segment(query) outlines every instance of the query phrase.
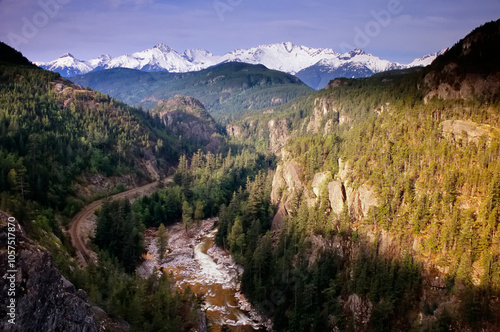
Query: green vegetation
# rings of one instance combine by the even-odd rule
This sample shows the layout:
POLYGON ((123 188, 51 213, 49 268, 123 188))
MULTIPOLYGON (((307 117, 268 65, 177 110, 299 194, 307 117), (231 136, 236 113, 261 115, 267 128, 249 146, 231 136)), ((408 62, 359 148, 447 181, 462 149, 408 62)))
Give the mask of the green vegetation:
POLYGON ((249 181, 256 177, 260 169, 264 169, 273 163, 274 157, 262 155, 245 149, 235 153, 230 150, 225 155, 220 154, 205 153, 200 150, 193 155, 190 162, 184 154, 179 158, 179 165, 174 175, 174 184, 159 190, 151 195, 142 198, 135 201, 132 208, 138 219, 143 222, 146 227, 157 227, 161 224, 168 225, 182 220, 187 228, 191 222, 204 218, 217 215, 221 206, 229 203, 234 192, 247 186, 249 181))
POLYGON ((200 306, 201 300, 187 288, 184 293, 173 289, 169 277, 164 274, 159 278, 154 274, 146 279, 125 273, 118 263, 105 252, 100 252, 98 264, 92 263, 85 269, 75 271, 72 276, 75 286, 87 290, 91 302, 103 308, 111 316, 125 318, 131 326, 131 331, 144 332, 148 331, 152 332, 161 331, 167 332, 190 331, 199 326, 201 321, 200 306))
POLYGON ((167 249, 169 236, 168 232, 163 224, 160 224, 157 231, 156 236, 156 243, 158 250, 158 252, 160 259, 164 258, 167 249))
POLYGON ((259 237, 270 229, 272 217, 275 212, 270 202, 270 197, 272 178, 272 173, 261 171, 257 175, 253 181, 248 180, 245 189, 241 189, 233 193, 231 200, 220 207, 219 218, 218 232, 215 240, 218 245, 222 245, 231 250, 236 261, 244 264, 251 262, 258 245, 259 237))
MULTIPOLYGON (((126 272, 133 272, 143 249, 142 237, 143 225, 135 218, 128 201, 107 202, 102 206, 95 243, 101 248, 98 265, 90 264, 87 269, 79 269, 72 257, 72 248, 61 228, 84 204, 87 197, 77 191, 77 185, 84 187, 89 185, 87 176, 120 177, 129 176, 137 181, 149 181, 149 175, 142 171, 146 160, 155 161, 162 173, 171 165, 176 163, 181 151, 192 149, 190 142, 181 142, 165 128, 158 118, 152 117, 140 110, 132 108, 96 91, 84 90, 53 73, 42 70, 32 65, 19 53, 0 42, 0 147, 0 208, 13 214, 32 239, 47 247, 52 253, 58 269, 79 287, 87 290, 92 304, 102 306, 110 315, 124 317, 131 323, 133 331, 187 331, 200 324, 200 300, 188 291, 182 293, 172 290, 169 278, 152 276, 146 280, 126 272)), ((113 191, 123 191, 123 185, 118 185, 113 191)), ((102 194, 94 192, 94 198, 102 194)))
MULTIPOLYGON (((264 228, 269 228, 272 211, 268 201, 269 191, 265 192, 261 190, 270 179, 257 171, 272 161, 245 149, 233 156, 230 149, 225 155, 205 153, 200 150, 192 156, 190 163, 184 155, 180 157, 178 169, 174 176, 176 183, 137 200, 131 205, 127 200, 109 201, 104 203, 98 214, 97 227, 94 242, 99 248, 99 265, 90 264, 85 270, 77 270, 71 275, 76 285, 88 291, 92 302, 105 308, 108 313, 132 319, 127 319, 135 331, 186 331, 200 323, 199 307, 202 299, 193 295, 188 288, 183 294, 172 290, 170 282, 164 274, 159 280, 153 275, 147 281, 132 275, 144 249, 143 234, 145 227, 158 226, 157 241, 160 256, 165 253, 168 236, 164 224, 170 224, 182 218, 187 229, 193 221, 216 214, 221 206, 224 210, 235 190, 248 192, 251 203, 247 211, 252 218, 267 217, 262 223, 264 228), (263 208, 262 202, 267 202, 263 208)), ((261 233, 260 222, 252 221, 253 228, 252 239, 257 239, 261 233)), ((239 249, 255 247, 253 242, 238 238, 239 249)))
POLYGON ((219 121, 227 121, 237 114, 249 110, 284 104, 299 96, 311 93, 312 89, 306 86, 296 77, 277 71, 269 70, 261 65, 252 65, 241 63, 226 63, 197 72, 176 74, 163 72, 145 72, 128 69, 114 69, 95 72, 72 78, 74 82, 106 93, 128 104, 140 106, 150 109, 161 99, 168 99, 178 95, 189 96, 199 99, 215 119, 219 121))
POLYGON ((104 202, 98 215, 96 233, 94 242, 102 251, 106 251, 110 256, 115 257, 120 264, 129 273, 134 271, 144 249, 143 237, 144 225, 137 220, 132 212, 131 205, 127 199, 111 201, 104 202))
MULTIPOLYGON (((494 330, 499 325, 500 267, 500 140, 495 133, 500 127, 500 95, 494 89, 488 96, 474 95, 467 99, 423 99, 435 86, 423 84, 431 80, 458 88, 462 78, 485 74, 485 68, 499 69, 496 60, 480 50, 481 41, 488 51, 498 47, 498 22, 479 28, 464 41, 479 48, 464 54, 463 41, 429 68, 409 73, 402 71, 380 74, 368 79, 340 79, 330 83, 328 89, 298 99, 286 105, 253 112, 232 124, 239 127, 237 142, 215 154, 199 150, 191 155, 180 154, 183 146, 164 130, 159 120, 91 90, 80 90, 53 74, 27 66, 0 64, 0 206, 14 213, 43 244, 51 231, 64 240, 59 224, 61 216, 70 216, 83 203, 75 198, 73 183, 82 172, 99 173, 107 176, 127 174, 139 168, 145 150, 165 165, 180 156, 173 184, 131 204, 123 201, 105 203, 100 214, 95 242, 100 249, 99 268, 92 264, 71 274, 75 284, 88 290, 91 300, 115 315, 126 317, 133 313, 131 323, 135 330, 186 330, 196 325, 200 300, 191 294, 172 291, 168 277, 143 279, 131 275, 142 251, 142 232, 145 227, 158 227, 160 248, 166 237, 164 225, 183 220, 185 226, 207 216, 220 216, 215 243, 230 250, 235 260, 244 266, 242 289, 259 310, 272 318, 277 331, 367 330, 372 331, 403 331, 494 330), (361 216, 348 200, 340 214, 332 212, 328 186, 324 184, 317 195, 312 193, 312 181, 317 173, 326 171, 340 181, 345 192, 368 186, 376 195, 377 205, 361 216), (280 134, 287 138, 282 157, 294 161, 299 188, 272 188, 276 158, 265 151, 281 148, 280 134), (443 121, 460 120, 478 124, 471 127, 492 129, 479 136, 471 131, 444 130, 443 121), (271 189, 279 190, 285 213, 273 220, 277 207, 271 203, 271 189), (455 73, 441 70, 456 61, 462 69, 455 73)), ((229 76, 231 71, 262 68, 236 64, 208 69, 212 81, 226 82, 245 91, 269 83, 259 74, 229 76)), ((155 75, 182 78, 190 84, 180 88, 200 90, 208 81, 187 74, 135 73, 144 86, 157 86, 155 75)), ((114 88, 133 71, 115 70, 109 88, 114 88)), ((213 92, 224 97, 222 83, 213 92)))
POLYGON ((145 152, 150 151, 163 166, 176 161, 179 146, 173 137, 166 132, 159 121, 138 110, 131 108, 97 92, 86 90, 80 90, 69 82, 58 77, 58 75, 29 66, 2 64, 0 74, 0 187, 2 208, 13 213, 21 220, 35 219, 29 212, 44 207, 63 212, 67 216, 71 216, 82 204, 75 197, 75 181, 83 172, 98 173, 108 176, 136 173, 144 179, 148 176, 138 172, 145 152), (30 204, 40 206, 27 209, 30 204), (159 142, 163 143, 161 147, 155 148, 159 142))
MULTIPOLYGON (((290 137, 285 147, 287 160, 293 159, 300 167, 300 179, 310 193, 314 174, 329 170, 334 177, 339 175, 339 157, 346 166, 342 181, 352 189, 366 184, 375 191, 379 205, 362 218, 352 213, 347 205, 339 216, 331 212, 327 187, 312 206, 301 192, 284 191, 283 196, 293 195, 287 208, 288 214, 277 231, 267 235, 264 228, 253 252, 246 251, 250 228, 242 222, 248 198, 234 199, 237 203, 221 210, 218 243, 225 245, 244 266, 243 289, 255 305, 272 317, 276 329, 290 331, 326 330, 336 326, 343 330, 369 329, 373 331, 452 330, 468 325, 472 330, 484 329, 495 330, 500 318, 496 299, 500 294, 500 221, 499 216, 500 142, 492 130, 479 137, 467 132, 453 133, 443 131, 442 123, 446 120, 463 120, 476 123, 485 128, 500 128, 500 101, 494 91, 485 98, 481 95, 459 100, 423 100, 429 88, 422 83, 427 75, 434 75, 455 56, 447 55, 425 70, 413 73, 393 72, 366 79, 338 79, 328 89, 277 108, 273 112, 259 111, 235 123, 241 130, 240 141, 254 140, 259 148, 270 149, 273 137, 285 133, 290 137), (358 296, 358 306, 372 310, 364 326, 348 306, 358 296), (285 123, 287 131, 269 125, 270 120, 285 123), (439 285, 428 286, 437 275, 446 278, 439 285), (423 313, 422 325, 413 317, 416 310, 423 313), (320 130, 311 129, 315 122, 320 130)), ((498 68, 479 61, 477 56, 494 61, 477 49, 462 58, 464 73, 481 73, 486 68, 498 68)), ((498 34, 478 30, 487 37, 466 37, 497 47, 498 34)), ((455 84, 458 77, 442 75, 439 82, 455 84)), ((460 43, 452 50, 457 57, 463 49, 460 43)), ((499 30, 497 21, 493 30, 499 30)), ((491 23, 485 27, 491 32, 491 23)))

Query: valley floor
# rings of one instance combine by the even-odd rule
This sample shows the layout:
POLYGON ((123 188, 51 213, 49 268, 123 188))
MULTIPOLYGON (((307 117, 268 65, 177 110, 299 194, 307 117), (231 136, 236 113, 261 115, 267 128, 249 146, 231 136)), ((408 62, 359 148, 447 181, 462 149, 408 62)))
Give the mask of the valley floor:
POLYGON ((138 269, 140 276, 146 277, 157 270, 170 275, 176 286, 181 289, 190 288, 195 294, 203 294, 205 298, 204 308, 209 321, 217 331, 224 325, 230 326, 232 331, 251 331, 258 330, 263 326, 271 327, 271 322, 263 319, 240 291, 240 285, 239 278, 243 271, 242 267, 234 263, 230 253, 214 245, 213 240, 216 232, 214 228, 218 218, 211 218, 202 221, 186 230, 181 222, 167 227, 169 238, 167 252, 164 259, 159 259, 158 250, 154 235, 155 231, 151 229, 147 231, 145 237, 147 252, 144 263, 138 269))

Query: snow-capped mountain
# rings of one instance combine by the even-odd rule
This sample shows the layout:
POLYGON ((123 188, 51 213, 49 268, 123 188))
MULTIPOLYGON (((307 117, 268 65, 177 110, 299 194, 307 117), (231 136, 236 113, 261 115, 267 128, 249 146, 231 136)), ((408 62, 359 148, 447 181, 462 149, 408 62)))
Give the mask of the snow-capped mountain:
POLYGON ((406 66, 410 67, 424 67, 429 65, 434 61, 436 57, 441 55, 445 53, 448 49, 449 48, 446 48, 436 53, 426 55, 420 58, 415 59, 415 60, 406 66))
POLYGON ((347 62, 342 64, 338 63, 332 63, 332 61, 324 59, 317 63, 298 72, 295 76, 302 80, 307 85, 315 89, 319 89, 323 88, 333 79, 340 77, 353 78, 368 77, 374 74, 375 72, 362 63, 352 62, 347 62))
POLYGON ((320 89, 325 87, 329 81, 338 77, 357 78, 364 77, 368 77, 376 73, 390 70, 407 68, 407 65, 402 65, 398 63, 394 63, 366 53, 358 48, 352 51, 342 54, 335 58, 331 59, 323 59, 312 65, 299 71, 295 75, 303 81, 307 85, 315 89, 320 89))
POLYGON ((233 61, 242 62, 253 64, 262 64, 270 69, 282 71, 290 74, 294 74, 301 70, 310 66, 323 59, 335 59, 340 55, 331 49, 321 49, 295 45, 290 42, 276 44, 263 45, 248 49, 239 49, 225 54, 222 58, 227 62, 233 61))
POLYGON ((87 73, 94 70, 95 67, 88 62, 76 59, 72 54, 66 53, 59 58, 53 61, 45 63, 34 63, 43 68, 51 71, 60 73, 64 77, 70 77, 87 73))
MULTIPOLYGON (((105 69, 116 68, 125 68, 136 69, 146 71, 160 71, 165 70, 171 72, 188 72, 203 69, 203 66, 197 65, 197 63, 189 60, 187 54, 180 54, 175 50, 164 44, 159 44, 150 49, 128 55, 125 55, 112 59, 106 64, 105 69)), ((194 51, 189 53, 190 54, 194 53, 194 51)))
POLYGON ((56 60, 46 63, 35 63, 42 68, 58 72, 65 78, 87 73, 91 71, 115 68, 127 68, 145 71, 166 71, 175 73, 197 71, 222 63, 231 62, 243 62, 251 64, 262 64, 268 68, 299 76, 307 84, 315 88, 322 88, 323 83, 341 75, 349 77, 365 77, 375 73, 392 69, 399 69, 430 64, 438 54, 429 55, 405 65, 385 60, 357 49, 347 53, 338 53, 331 49, 323 48, 313 48, 296 45, 290 42, 262 45, 252 48, 235 50, 220 56, 214 55, 208 51, 199 49, 187 50, 182 54, 164 44, 159 44, 150 49, 114 58, 108 55, 103 55, 98 58, 87 61, 77 60, 71 54, 66 54, 56 60), (315 79, 316 83, 308 81, 307 76, 322 76, 319 80, 315 79))
POLYGON ((332 80, 338 77, 354 78, 369 77, 376 73, 392 70, 426 66, 432 63, 437 56, 445 52, 445 50, 416 59, 411 63, 406 65, 388 61, 366 53, 359 48, 350 52, 346 53, 335 59, 323 59, 313 65, 303 69, 294 75, 299 78, 307 85, 315 89, 322 89, 332 80))
POLYGON ((106 65, 114 58, 108 54, 104 55, 102 55, 95 59, 92 59, 88 61, 88 65, 94 69, 92 70, 100 70, 105 69, 106 65))

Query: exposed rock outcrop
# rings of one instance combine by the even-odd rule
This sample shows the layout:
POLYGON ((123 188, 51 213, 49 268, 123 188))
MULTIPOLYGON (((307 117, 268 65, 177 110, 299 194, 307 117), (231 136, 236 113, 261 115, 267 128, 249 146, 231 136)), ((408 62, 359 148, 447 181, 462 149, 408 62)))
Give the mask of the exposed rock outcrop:
POLYGON ((369 331, 369 325, 373 310, 373 304, 367 299, 363 299, 356 294, 352 294, 344 304, 344 310, 351 313, 354 321, 354 325, 355 331, 369 331))
POLYGON ((348 182, 349 174, 351 171, 350 165, 339 159, 339 172, 337 175, 337 180, 332 181, 332 176, 331 172, 320 172, 315 174, 311 183, 312 193, 309 190, 307 185, 302 182, 303 174, 302 168, 284 150, 282 151, 283 161, 278 166, 273 179, 271 198, 273 204, 284 204, 280 209, 280 215, 275 218, 277 222, 283 220, 284 217, 283 212, 288 213, 293 210, 294 195, 300 194, 310 207, 313 207, 320 197, 323 186, 327 184, 328 192, 328 198, 333 212, 339 214, 343 212, 345 203, 347 205, 350 215, 353 219, 360 220, 368 216, 371 207, 375 207, 379 205, 377 196, 372 187, 367 184, 363 184, 358 187, 354 187, 348 182))
MULTIPOLYGON (((324 136, 326 136, 330 133, 334 123, 339 123, 340 118, 346 115, 340 115, 341 112, 336 108, 332 100, 328 98, 324 97, 322 98, 316 98, 314 102, 314 108, 311 116, 307 125, 307 132, 310 133, 316 134, 320 133, 324 136)), ((344 118, 342 124, 346 121, 344 118)))
POLYGON ((378 201, 376 195, 372 189, 367 185, 363 185, 355 190, 351 187, 347 187, 346 192, 348 206, 350 215, 355 219, 359 220, 367 217, 370 209, 372 207, 378 206, 378 201))
MULTIPOLYGON (((0 301, 0 331, 32 332, 45 331, 71 331, 98 332, 98 327, 86 294, 83 290, 78 290, 68 281, 59 272, 53 265, 51 256, 49 252, 26 238, 21 227, 17 224, 16 233, 16 250, 17 254, 15 266, 16 316, 15 325, 9 323, 7 317, 7 305, 10 298, 6 296, 11 283, 7 278, 11 273, 6 272, 12 269, 7 266, 7 253, 4 249, 0 253, 0 273, 3 277, 0 281, 0 289, 3 294, 0 301)), ((7 214, 0 212, 0 232, 2 239, 7 237, 7 214)))
POLYGON ((351 173, 352 169, 351 165, 347 162, 344 162, 340 157, 338 160, 339 170, 337 175, 340 180, 345 183, 348 181, 348 175, 351 173))
POLYGON ((283 194, 286 190, 287 195, 287 199, 283 202, 287 211, 291 210, 289 206, 293 194, 300 192, 307 199, 311 198, 308 191, 301 179, 301 175, 303 174, 302 168, 293 160, 287 160, 278 166, 273 179, 271 197, 272 204, 277 204, 282 200, 283 194))
POLYGON ((278 205, 278 211, 273 220, 272 229, 280 229, 281 224, 284 219, 289 213, 293 212, 296 207, 294 203, 295 198, 299 195, 310 204, 314 204, 315 199, 310 199, 311 195, 303 182, 302 182, 301 177, 303 174, 302 168, 292 159, 290 159, 288 153, 283 149, 281 153, 283 162, 278 165, 274 175, 272 185, 271 202, 278 205))
POLYGON ((485 137, 487 142, 490 142, 492 138, 500 137, 500 129, 484 124, 479 124, 471 121, 457 120, 446 120, 441 123, 442 128, 443 136, 456 140, 463 140, 470 141, 476 143, 480 141, 481 137, 485 137))
POLYGON ((332 211, 338 215, 342 213, 344 208, 344 204, 346 200, 346 195, 344 186, 342 182, 340 181, 335 181, 328 183, 329 199, 331 205, 332 211))
POLYGON ((233 124, 228 124, 226 127, 226 131, 228 135, 236 139, 241 139, 242 137, 242 129, 239 125, 233 124))
MULTIPOLYGON (((425 77, 424 82, 427 86, 432 87, 429 93, 425 96, 424 100, 426 102, 435 97, 442 99, 467 99, 478 95, 485 96, 493 96, 500 93, 500 73, 496 73, 485 77, 477 74, 467 74, 465 78, 457 77, 449 81, 444 81, 437 77, 438 73, 430 73, 425 77)), ((456 69, 457 65, 453 63, 452 66, 445 67, 447 72, 453 72, 449 76, 454 76, 452 67, 456 69)))
POLYGON ((271 152, 278 153, 286 143, 289 138, 289 130, 288 125, 286 119, 281 119, 275 120, 273 119, 268 122, 269 135, 270 147, 271 152))

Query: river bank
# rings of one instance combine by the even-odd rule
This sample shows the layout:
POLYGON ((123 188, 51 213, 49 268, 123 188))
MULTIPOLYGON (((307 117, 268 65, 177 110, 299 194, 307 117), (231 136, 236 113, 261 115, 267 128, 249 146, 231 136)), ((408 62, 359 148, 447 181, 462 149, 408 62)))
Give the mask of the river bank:
POLYGON ((215 331, 219 331, 223 325, 227 325, 233 331, 244 331, 271 330, 271 322, 262 318, 240 291, 239 278, 243 272, 242 267, 234 263, 229 252, 214 245, 215 229, 216 218, 211 218, 202 221, 198 224, 192 226, 186 231, 181 223, 170 225, 167 229, 169 236, 167 254, 163 259, 159 259, 158 250, 155 241, 154 230, 148 230, 145 235, 145 243, 147 250, 144 261, 139 268, 140 275, 145 277, 156 271, 161 271, 171 275, 176 287, 183 289, 190 287, 193 292, 205 295, 205 304, 203 308, 215 331))

